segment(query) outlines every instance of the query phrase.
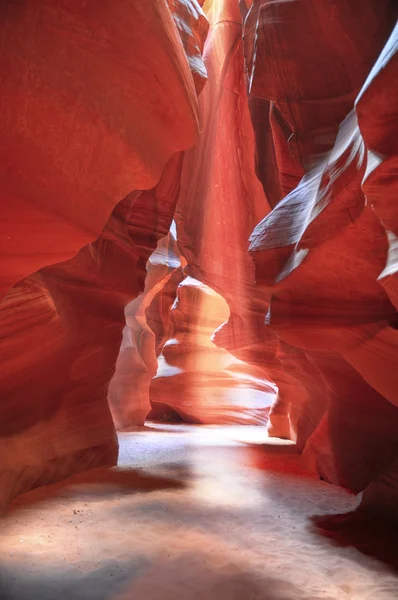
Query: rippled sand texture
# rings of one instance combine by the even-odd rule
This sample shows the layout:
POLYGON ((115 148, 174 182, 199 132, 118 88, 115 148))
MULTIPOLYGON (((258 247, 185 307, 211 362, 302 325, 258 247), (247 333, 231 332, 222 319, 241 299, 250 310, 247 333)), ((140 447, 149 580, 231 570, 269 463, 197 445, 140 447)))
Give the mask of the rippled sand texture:
POLYGON ((100 469, 71 478, 62 483, 32 491, 16 500, 0 525, 1 564, 0 583, 0 600, 225 600, 319 600, 394 600, 397 596, 398 575, 393 563, 398 554, 392 531, 385 539, 381 525, 367 523, 358 516, 330 516, 355 511, 358 499, 344 490, 307 476, 301 469, 294 445, 266 438, 262 428, 177 426, 148 424, 145 428, 119 434, 120 448, 119 467, 111 471, 100 469))

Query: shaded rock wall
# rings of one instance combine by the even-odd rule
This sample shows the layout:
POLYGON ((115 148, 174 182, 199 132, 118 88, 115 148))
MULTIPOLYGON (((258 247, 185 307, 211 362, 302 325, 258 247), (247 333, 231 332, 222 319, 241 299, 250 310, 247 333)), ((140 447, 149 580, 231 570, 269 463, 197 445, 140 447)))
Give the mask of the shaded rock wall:
MULTIPOLYGON (((335 3, 318 11, 312 2, 274 3, 254 3, 246 24, 247 62, 252 81, 251 94, 270 103, 270 123, 281 192, 288 193, 253 231, 250 249, 256 264, 256 282, 270 304, 265 316, 264 338, 275 333, 279 341, 279 358, 284 371, 304 389, 304 395, 295 396, 295 385, 280 397, 271 414, 270 431, 273 435, 288 435, 286 423, 294 411, 299 445, 306 463, 325 479, 359 491, 372 482, 366 506, 375 505, 378 492, 390 490, 398 449, 398 381, 395 370, 397 313, 394 293, 395 259, 393 201, 396 183, 396 109, 397 29, 388 38, 396 18, 396 6, 391 2, 335 3), (289 126, 283 134, 272 123, 274 109, 289 126), (264 72, 258 58, 262 53, 273 66, 264 72), (298 38, 310 26, 312 34, 298 38), (255 39, 252 27, 261 33, 255 39), (278 57, 283 61, 274 69, 278 57)), ((257 130, 258 104, 252 122, 257 130)), ((269 181, 262 179, 266 193, 269 181)))
POLYGON ((55 9, 47 1, 29 1, 22 4, 9 3, 3 7, 1 24, 2 92, 1 136, 2 162, 1 280, 5 291, 18 281, 1 302, 1 339, 0 506, 22 491, 94 465, 116 463, 117 441, 107 401, 107 388, 115 367, 125 321, 124 306, 144 289, 145 264, 160 238, 168 234, 177 199, 183 152, 196 142, 198 131, 197 94, 206 77, 200 54, 207 28, 205 17, 195 0, 168 5, 161 0, 143 3, 133 0, 116 6, 113 2, 92 3, 60 2, 55 9), (181 29, 174 25, 177 10, 181 29))
MULTIPOLYGON (((197 135, 196 92, 181 41, 174 26, 171 14, 163 0, 152 0, 145 6, 140 2, 132 0, 117 7, 111 0, 101 2, 101 11, 95 3, 61 2, 54 9, 44 0, 29 0, 23 4, 6 3, 2 9, 1 64, 2 128, 1 160, 3 167, 2 184, 3 216, 1 224, 2 293, 19 280, 44 266, 69 259, 84 245, 98 237, 115 205, 133 190, 149 189, 157 183, 171 154, 194 144, 197 135), (139 57, 148 56, 144 65, 139 57)), ((203 31, 203 22, 198 19, 187 24, 187 31, 193 24, 203 31)), ((199 62, 199 50, 190 44, 192 55, 199 62)))

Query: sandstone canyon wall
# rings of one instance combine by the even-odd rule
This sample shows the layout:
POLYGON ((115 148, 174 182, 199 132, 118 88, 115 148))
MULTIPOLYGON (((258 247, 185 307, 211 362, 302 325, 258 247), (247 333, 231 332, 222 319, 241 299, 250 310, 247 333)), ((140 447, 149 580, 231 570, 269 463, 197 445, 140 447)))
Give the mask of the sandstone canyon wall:
MULTIPOLYGON (((391 509, 398 448, 398 384, 396 362, 395 244, 393 207, 396 190, 397 88, 397 29, 390 33, 396 20, 396 5, 388 2, 335 3, 318 11, 314 3, 260 3, 246 22, 251 93, 262 102, 269 115, 280 189, 286 195, 254 230, 250 248, 256 264, 256 281, 269 303, 264 326, 278 335, 278 354, 284 371, 305 388, 301 398, 291 389, 275 404, 276 422, 270 424, 273 435, 286 435, 286 422, 292 410, 296 412, 298 442, 307 465, 325 479, 360 492, 369 485, 372 494, 365 493, 364 505, 374 506, 380 501, 391 509), (263 72, 259 58, 263 56, 281 68, 263 72), (299 4, 309 10, 299 12, 299 4), (380 495, 389 496, 388 503, 380 495)), ((261 123, 258 103, 252 121, 261 123)), ((266 177, 263 181, 266 192, 270 184, 266 177)))
MULTIPOLYGON (((359 492, 365 489, 363 505, 393 507, 397 486, 396 463, 398 451, 398 388, 395 339, 397 319, 395 285, 396 240, 393 201, 396 182, 396 112, 397 108, 396 5, 392 2, 338 2, 320 7, 319 2, 255 2, 243 12, 243 45, 240 32, 242 24, 236 2, 206 2, 203 7, 211 24, 204 55, 209 79, 199 102, 202 133, 199 142, 184 158, 180 195, 176 211, 178 242, 187 263, 184 272, 218 291, 228 302, 231 317, 216 330, 212 341, 257 368, 278 387, 278 396, 272 408, 268 425, 269 435, 294 439, 306 465, 321 477, 359 492), (251 218, 255 220, 267 213, 252 233, 250 251, 254 259, 255 275, 246 254, 246 237, 251 218), (252 160, 255 152, 255 170, 263 189, 259 189, 252 160), (247 120, 249 108, 254 132, 247 120)), ((171 385, 172 404, 185 418, 183 393, 176 394, 163 364, 151 386, 155 396, 168 397, 167 385, 171 385)), ((163 361, 178 354, 180 346, 174 339, 165 348, 163 361)), ((186 366, 173 379, 185 377, 186 366)))
MULTIPOLYGON (((245 335, 252 345, 257 325, 253 310, 255 290, 253 264, 248 253, 248 238, 255 224, 268 212, 269 208, 262 186, 255 173, 255 144, 248 103, 242 36, 242 20, 237 1, 204 2, 203 8, 209 21, 210 29, 205 43, 203 57, 207 73, 207 82, 199 97, 200 139, 193 149, 186 153, 183 160, 180 191, 175 214, 177 230, 177 247, 164 262, 172 268, 175 253, 183 255, 185 282, 175 289, 176 305, 158 305, 157 312, 148 302, 161 283, 153 281, 154 265, 148 265, 148 295, 136 300, 138 314, 131 319, 130 308, 126 310, 127 324, 124 347, 119 358, 118 365, 131 353, 123 373, 117 368, 111 387, 110 402, 113 407, 115 400, 112 390, 123 385, 130 386, 130 392, 118 406, 124 417, 117 422, 129 426, 142 424, 145 417, 144 407, 152 405, 151 417, 175 414, 190 422, 266 424, 270 405, 275 394, 275 387, 264 379, 263 365, 248 365, 211 342, 212 333, 231 315, 230 321, 237 320, 232 333, 240 338, 243 333, 239 323, 245 323, 245 335), (157 375, 149 388, 149 380, 156 374, 155 362, 161 348, 155 348, 152 319, 161 309, 163 322, 171 319, 172 323, 168 341, 160 355, 157 375), (136 411, 139 404, 143 408, 139 415, 136 411), (144 385, 137 390, 137 380, 144 385), (131 352, 136 358, 133 364, 131 352), (252 321, 248 330, 246 323, 252 321)), ((158 300, 165 294, 158 290, 158 300)))
POLYGON ((230 312, 226 301, 209 287, 191 277, 187 277, 178 286, 176 300, 170 310, 170 319, 172 326, 169 339, 165 344, 158 360, 158 370, 150 385, 149 395, 152 407, 151 418, 168 415, 169 408, 184 421, 205 424, 231 424, 266 425, 270 408, 275 397, 275 387, 264 379, 262 370, 241 361, 225 350, 216 346, 211 340, 213 334, 217 327, 227 320, 230 312))
POLYGON ((170 308, 174 301, 177 288, 183 277, 182 268, 184 261, 180 254, 176 239, 175 223, 167 235, 162 239, 148 261, 144 292, 125 307, 126 324, 114 375, 109 386, 108 399, 116 428, 121 429, 133 426, 142 426, 151 410, 149 391, 151 381, 157 372, 158 366, 157 358, 171 333, 170 320, 170 308), (147 313, 152 308, 151 314, 147 313))
POLYGON ((144 289, 145 265, 158 240, 169 231, 178 194, 183 153, 198 140, 197 95, 206 79, 201 54, 208 24, 197 2, 153 0, 146 2, 130 0, 126 3, 61 1, 54 6, 44 0, 29 0, 23 4, 7 3, 2 7, 1 34, 1 146, 2 157, 1 282, 4 296, 1 305, 0 505, 25 490, 97 464, 116 464, 117 441, 106 395, 121 342, 125 305, 144 289))
POLYGON ((397 248, 398 33, 394 0, 205 0, 157 0, 95 3, 59 2, 56 9, 44 0, 28 0, 24 5, 8 3, 1 21, 2 161, 1 280, 4 292, 1 310, 0 500, 3 504, 22 491, 94 465, 116 463, 117 445, 111 411, 117 428, 142 424, 148 412, 169 409, 190 422, 267 422, 269 435, 293 439, 307 467, 328 481, 364 493, 362 506, 395 514, 398 491, 397 248), (237 392, 240 386, 253 392, 254 402, 244 407, 237 392))

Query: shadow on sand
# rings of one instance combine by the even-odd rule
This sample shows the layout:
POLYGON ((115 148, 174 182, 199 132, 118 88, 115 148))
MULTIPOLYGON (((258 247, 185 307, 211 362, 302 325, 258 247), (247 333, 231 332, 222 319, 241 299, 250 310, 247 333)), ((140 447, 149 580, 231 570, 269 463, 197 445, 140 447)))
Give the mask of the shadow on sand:
POLYGON ((348 513, 332 515, 313 516, 311 530, 327 539, 334 545, 340 547, 353 547, 362 553, 383 562, 398 573, 398 524, 376 517, 359 509, 348 513))
POLYGON ((214 565, 206 563, 207 556, 199 549, 194 553, 186 553, 177 559, 160 558, 152 561, 139 557, 125 561, 107 561, 88 573, 75 568, 41 570, 27 573, 25 564, 14 564, 12 569, 0 567, 0 596, 2 600, 81 600, 130 600, 137 598, 152 600, 182 600, 187 597, 196 600, 289 600, 303 600, 309 598, 303 589, 281 578, 262 576, 244 570, 241 565, 230 561, 219 561, 214 565))
POLYGON ((115 467, 110 469, 104 468, 93 469, 70 477, 58 483, 35 489, 16 498, 9 508, 9 514, 19 510, 29 508, 37 504, 50 501, 57 498, 84 495, 100 501, 107 498, 138 493, 145 493, 168 489, 183 489, 187 486, 182 478, 169 478, 146 474, 144 470, 115 467))

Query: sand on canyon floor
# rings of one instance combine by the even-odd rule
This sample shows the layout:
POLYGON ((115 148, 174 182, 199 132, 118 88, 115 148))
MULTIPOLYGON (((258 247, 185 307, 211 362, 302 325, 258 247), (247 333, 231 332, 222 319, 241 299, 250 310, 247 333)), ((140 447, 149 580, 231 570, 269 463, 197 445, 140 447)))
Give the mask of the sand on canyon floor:
POLYGON ((287 442, 269 439, 260 427, 214 427, 149 424, 144 428, 119 434, 120 446, 119 466, 113 470, 99 469, 70 478, 62 483, 35 490, 18 498, 0 524, 0 600, 233 600, 392 600, 398 598, 398 546, 392 530, 362 518, 355 511, 359 499, 346 491, 318 480, 303 472, 294 446, 287 442))

